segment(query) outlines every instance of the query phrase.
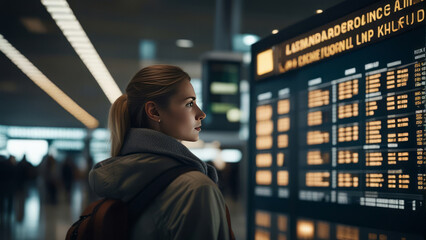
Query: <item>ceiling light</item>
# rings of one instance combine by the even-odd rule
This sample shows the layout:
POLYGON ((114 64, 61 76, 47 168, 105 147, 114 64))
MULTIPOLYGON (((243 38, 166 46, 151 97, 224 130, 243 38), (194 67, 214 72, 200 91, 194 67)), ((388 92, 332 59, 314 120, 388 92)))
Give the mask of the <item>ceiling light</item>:
POLYGON ((99 124, 99 122, 76 103, 60 89, 52 82, 40 71, 24 56, 17 50, 0 34, 0 50, 25 74, 37 85, 56 101, 60 105, 72 115, 84 124, 88 128, 96 128, 99 124))
MULTIPOLYGON (((74 49, 79 49, 75 51, 78 53, 80 49, 91 49, 94 47, 91 44, 86 42, 87 43, 75 42, 71 42, 71 44, 74 49)), ((96 53, 97 52, 93 52, 94 56, 96 53)), ((83 57, 82 59, 80 55, 80 57, 83 61, 83 57)))
POLYGON ((0 133, 4 134, 10 138, 21 138, 44 139, 76 139, 80 140, 84 139, 87 135, 87 130, 80 128, 64 128, 42 127, 32 127, 12 126, 8 126, 0 125, 0 133))
POLYGON ((78 54, 93 54, 93 49, 87 49, 81 48, 83 49, 78 49, 78 54))
POLYGON ((75 16, 71 13, 52 13, 51 11, 51 15, 53 19, 58 20, 65 20, 69 21, 76 20, 75 16))
POLYGON ((66 30, 70 30, 81 31, 79 32, 84 33, 81 26, 78 22, 74 21, 67 21, 61 20, 63 21, 56 21, 57 25, 60 27, 63 32, 66 30))
MULTIPOLYGON (((90 44, 89 40, 88 40, 87 36, 81 35, 79 36, 67 36, 67 37, 70 42, 81 43, 85 43, 90 44)), ((96 56, 95 54, 94 56, 96 56)))
POLYGON ((51 146, 57 149, 66 150, 71 150, 80 151, 84 149, 84 141, 66 140, 54 140, 53 142, 52 140, 51 146))
POLYGON ((244 34, 243 41, 244 44, 248 46, 250 46, 259 40, 259 37, 255 35, 249 34, 244 34))
POLYGON ((277 34, 279 31, 280 30, 274 29, 272 32, 272 34, 277 34))
POLYGON ((68 5, 66 1, 60 0, 42 0, 43 5, 48 6, 63 7, 67 7, 68 5))
POLYGON ((47 8, 49 12, 62 13, 72 13, 69 8, 62 6, 47 6, 47 8))
POLYGON ((56 23, 81 59, 97 82, 111 103, 113 103, 122 93, 118 86, 105 66, 102 60, 76 18, 66 0, 40 0, 55 21, 56 23))
POLYGON ((323 13, 323 10, 321 9, 319 9, 315 11, 317 12, 315 13, 319 14, 323 13))
POLYGON ((183 39, 179 39, 176 41, 176 45, 179 47, 184 48, 192 48, 194 44, 193 43, 191 40, 183 39))
POLYGON ((72 30, 67 30, 63 31, 63 34, 66 36, 77 36, 81 37, 82 36, 86 36, 84 32, 80 31, 73 30, 71 29, 72 30))

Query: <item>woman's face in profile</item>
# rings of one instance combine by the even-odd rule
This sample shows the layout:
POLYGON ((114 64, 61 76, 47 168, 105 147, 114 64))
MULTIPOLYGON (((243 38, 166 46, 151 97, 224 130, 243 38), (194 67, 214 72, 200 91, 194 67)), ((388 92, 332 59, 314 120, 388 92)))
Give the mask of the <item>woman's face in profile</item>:
POLYGON ((160 127, 160 131, 178 140, 191 141, 197 141, 199 138, 199 133, 201 130, 202 121, 207 115, 196 105, 196 96, 193 88, 189 80, 187 81, 183 81, 178 88, 177 93, 170 98, 169 106, 168 109, 159 110, 161 120, 160 127))

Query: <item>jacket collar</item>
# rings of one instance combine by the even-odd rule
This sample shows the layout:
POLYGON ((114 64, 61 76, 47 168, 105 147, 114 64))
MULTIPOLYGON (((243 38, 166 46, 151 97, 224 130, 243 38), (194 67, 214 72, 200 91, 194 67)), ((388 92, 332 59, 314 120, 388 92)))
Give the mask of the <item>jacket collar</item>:
POLYGON ((195 167, 200 171, 208 176, 216 183, 218 182, 218 178, 216 170, 213 166, 207 164, 194 155, 189 149, 175 139, 161 132, 145 128, 131 128, 127 133, 121 150, 119 155, 128 155, 138 153, 150 153, 167 156, 175 159, 185 164, 195 167))

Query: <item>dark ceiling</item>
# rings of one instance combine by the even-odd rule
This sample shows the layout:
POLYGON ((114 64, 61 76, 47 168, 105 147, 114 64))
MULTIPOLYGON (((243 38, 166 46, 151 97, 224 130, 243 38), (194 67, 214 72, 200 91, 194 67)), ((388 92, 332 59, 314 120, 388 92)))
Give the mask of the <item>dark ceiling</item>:
MULTIPOLYGON (((141 66, 138 50, 140 41, 146 39, 155 41, 157 46, 156 61, 164 63, 199 65, 200 57, 205 53, 213 50, 215 7, 216 1, 184 0, 72 0, 68 3, 113 77, 122 91, 131 77, 141 66), (178 48, 174 42, 178 39, 191 39, 194 43, 194 48, 178 48)), ((89 113, 100 121, 100 127, 106 127, 108 110, 110 103, 91 74, 75 52, 40 1, 36 0, 20 0, 8 1, 2 0, 0 4, 0 32, 12 45, 32 62, 39 70, 89 113), (30 31, 24 24, 29 18, 41 22, 42 28, 39 33, 30 31)), ((4 54, 0 52, 0 125, 25 126, 82 127, 85 126, 62 108, 15 66, 4 54)), ((261 1, 251 0, 241 0, 241 18, 240 33, 256 34, 262 38, 270 35, 273 29, 281 29, 315 14, 316 9, 326 9, 343 1, 341 0, 308 0, 294 1, 272 0, 261 1)))

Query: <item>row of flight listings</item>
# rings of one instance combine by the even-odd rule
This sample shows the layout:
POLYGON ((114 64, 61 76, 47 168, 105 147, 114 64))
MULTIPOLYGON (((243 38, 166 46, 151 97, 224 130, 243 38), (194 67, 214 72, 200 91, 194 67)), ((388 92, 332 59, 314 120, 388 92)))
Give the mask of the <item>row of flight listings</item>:
POLYGON ((290 94, 291 88, 283 88, 276 92, 277 97, 273 98, 272 92, 262 93, 257 96, 258 104, 256 108, 256 153, 255 194, 259 196, 289 198, 290 171, 298 171, 298 200, 323 201, 341 204, 351 204, 398 209, 410 209, 414 211, 423 204, 419 198, 426 186, 425 162, 426 157, 425 144, 425 61, 418 61, 403 65, 398 61, 389 63, 385 68, 377 69, 378 63, 365 64, 365 73, 356 73, 354 68, 345 72, 354 73, 339 79, 323 83, 321 78, 306 81, 306 91, 298 91, 301 96, 306 96, 307 101, 299 100, 298 104, 290 104, 297 99, 290 94), (289 169, 290 156, 298 156, 298 169, 289 169), (377 191, 376 197, 367 197, 363 194, 367 191, 377 191))

